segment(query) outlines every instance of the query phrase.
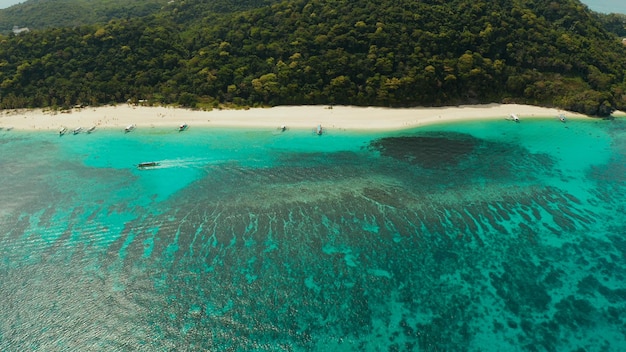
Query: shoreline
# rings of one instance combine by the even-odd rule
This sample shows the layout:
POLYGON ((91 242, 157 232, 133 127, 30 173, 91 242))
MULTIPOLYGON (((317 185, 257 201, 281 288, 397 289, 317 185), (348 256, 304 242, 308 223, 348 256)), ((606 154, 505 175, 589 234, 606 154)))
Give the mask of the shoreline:
MULTIPOLYGON (((319 124, 325 129, 370 130, 401 130, 442 123, 481 120, 506 119, 512 114, 517 115, 521 121, 532 118, 549 118, 564 114, 568 119, 577 118, 593 119, 592 117, 559 109, 517 104, 488 104, 436 107, 398 108, 308 105, 242 109, 216 109, 207 111, 170 107, 162 107, 134 106, 125 104, 97 107, 77 108, 61 112, 38 109, 0 110, 0 127, 18 130, 40 131, 53 130, 57 131, 64 126, 70 131, 78 127, 87 129, 93 126, 106 129, 122 129, 134 123, 138 128, 169 127, 177 127, 182 124, 201 127, 278 128, 283 125, 291 129, 303 129, 316 128, 319 124)), ((616 112, 616 116, 623 116, 624 112, 616 112)))

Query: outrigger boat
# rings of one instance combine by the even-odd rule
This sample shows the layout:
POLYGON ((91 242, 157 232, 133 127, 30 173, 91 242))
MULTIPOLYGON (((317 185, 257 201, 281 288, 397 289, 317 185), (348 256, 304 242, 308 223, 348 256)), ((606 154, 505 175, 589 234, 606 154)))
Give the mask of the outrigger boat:
POLYGON ((79 128, 75 128, 73 131, 74 136, 75 135, 80 133, 82 131, 82 127, 77 127, 79 128))
POLYGON ((178 132, 185 131, 188 127, 188 126, 185 122, 185 124, 182 124, 180 125, 178 130, 180 131, 178 132))
POLYGON ((128 125, 125 129, 125 133, 127 133, 133 131, 136 127, 136 125, 135 124, 132 124, 128 125))
POLYGON ((67 131, 67 128, 65 127, 61 127, 59 131, 59 136, 63 136, 67 131))
POLYGON ((140 169, 151 168, 156 167, 160 165, 158 162, 143 162, 141 163, 140 163, 136 166, 140 169))

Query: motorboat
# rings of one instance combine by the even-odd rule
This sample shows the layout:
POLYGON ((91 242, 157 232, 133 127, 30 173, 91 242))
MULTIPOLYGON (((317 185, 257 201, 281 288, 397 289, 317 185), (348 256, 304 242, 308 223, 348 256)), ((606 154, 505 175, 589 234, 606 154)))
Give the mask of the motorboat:
POLYGON ((318 134, 316 135, 321 135, 323 134, 323 130, 321 125, 322 124, 318 125, 316 133, 318 134))
POLYGON ((178 132, 184 131, 188 128, 188 124, 184 123, 186 124, 182 124, 180 125, 178 130, 180 131, 178 132))
POLYGON ((515 114, 510 114, 510 119, 515 122, 520 122, 520 121, 519 117, 515 114))
POLYGON ((566 122, 566 118, 565 115, 561 114, 558 117, 560 121, 564 123, 566 122))
POLYGON ((96 127, 97 126, 94 126, 90 127, 87 131, 88 135, 89 134, 95 131, 96 127))
POLYGON ((125 133, 127 133, 133 131, 136 127, 136 125, 135 124, 132 124, 128 125, 125 129, 125 133))
POLYGON ((140 163, 136 166, 140 169, 151 168, 156 167, 160 165, 158 162, 143 162, 141 163, 140 163))
POLYGON ((78 127, 74 129, 73 132, 74 135, 78 134, 82 131, 82 127, 78 127))
POLYGON ((63 136, 67 131, 67 128, 65 127, 61 127, 59 131, 59 136, 63 136))
POLYGON ((282 133, 283 132, 286 131, 286 126, 285 125, 281 125, 280 129, 282 133))

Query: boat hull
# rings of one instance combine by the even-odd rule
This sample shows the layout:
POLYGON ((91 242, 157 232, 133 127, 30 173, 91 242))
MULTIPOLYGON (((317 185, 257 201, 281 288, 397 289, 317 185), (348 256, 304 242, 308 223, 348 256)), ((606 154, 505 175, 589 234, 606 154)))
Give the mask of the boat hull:
POLYGON ((141 163, 140 163, 136 166, 140 169, 153 168, 158 166, 161 164, 157 162, 143 162, 141 163))

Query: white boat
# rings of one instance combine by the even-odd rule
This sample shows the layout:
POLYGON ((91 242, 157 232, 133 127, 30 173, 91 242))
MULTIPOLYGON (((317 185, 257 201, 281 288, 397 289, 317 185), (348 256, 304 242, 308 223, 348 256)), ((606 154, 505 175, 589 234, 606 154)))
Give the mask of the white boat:
POLYGON ((133 131, 136 127, 136 125, 135 124, 132 124, 128 125, 125 129, 125 133, 127 133, 133 131))
POLYGON ((558 117, 560 121, 564 123, 566 122, 566 118, 565 115, 561 114, 558 117))
POLYGON ((318 125, 316 133, 319 135, 322 135, 323 134, 323 130, 321 125, 322 124, 318 125))
POLYGON ((82 127, 78 127, 74 129, 73 132, 74 135, 78 134, 82 131, 82 127))
POLYGON ((515 114, 510 114, 510 119, 516 122, 520 122, 520 121, 519 117, 515 114))
POLYGON ((88 135, 89 134, 95 131, 96 127, 97 126, 94 126, 90 127, 87 131, 88 135))
POLYGON ((63 136, 67 131, 67 128, 65 127, 61 127, 59 131, 59 136, 63 136))
POLYGON ((189 126, 185 123, 186 124, 181 124, 179 127, 179 132, 181 131, 185 131, 188 127, 189 126))

